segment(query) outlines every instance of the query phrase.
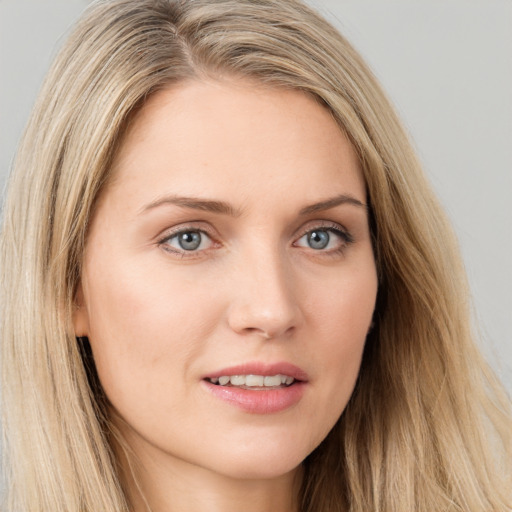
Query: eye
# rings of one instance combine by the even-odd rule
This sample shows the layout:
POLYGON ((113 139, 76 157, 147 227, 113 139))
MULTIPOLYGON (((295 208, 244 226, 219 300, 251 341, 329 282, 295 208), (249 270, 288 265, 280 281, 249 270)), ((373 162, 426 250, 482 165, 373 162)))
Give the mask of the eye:
POLYGON ((200 230, 186 229, 175 233, 163 239, 160 243, 167 250, 180 253, 187 252, 195 252, 207 249, 211 247, 213 243, 210 237, 205 232, 200 230))
POLYGON ((321 226, 308 231, 297 240, 294 245, 301 247, 305 247, 317 251, 331 252, 342 251, 348 245, 353 242, 352 238, 347 232, 342 230, 339 226, 327 227, 321 226))
POLYGON ((327 248, 329 244, 331 237, 330 233, 325 230, 316 230, 312 231, 305 235, 308 246, 313 249, 320 250, 327 248))

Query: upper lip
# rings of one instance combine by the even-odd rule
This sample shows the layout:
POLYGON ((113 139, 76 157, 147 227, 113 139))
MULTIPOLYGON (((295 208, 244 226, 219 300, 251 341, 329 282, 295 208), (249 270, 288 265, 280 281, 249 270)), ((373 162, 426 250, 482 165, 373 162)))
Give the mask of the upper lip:
POLYGON ((204 379, 218 378, 223 376, 244 375, 258 375, 265 376, 284 375, 292 377, 298 381, 308 381, 308 377, 305 371, 297 366, 287 362, 266 363, 260 362, 249 362, 229 367, 214 371, 204 376, 204 379))

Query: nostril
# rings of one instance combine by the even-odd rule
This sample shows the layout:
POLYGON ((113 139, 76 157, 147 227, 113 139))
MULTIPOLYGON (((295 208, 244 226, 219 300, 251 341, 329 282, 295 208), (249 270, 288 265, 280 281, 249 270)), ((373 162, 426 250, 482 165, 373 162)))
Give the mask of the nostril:
POLYGON ((288 328, 280 329, 281 328, 273 329, 267 329, 255 327, 249 327, 245 328, 238 333, 244 334, 251 335, 255 337, 259 337, 265 340, 270 340, 278 338, 285 336, 289 336, 295 329, 295 326, 289 326, 288 328))
POLYGON ((264 329, 252 327, 246 328, 246 332, 253 334, 260 335, 262 338, 267 339, 271 339, 272 335, 265 331, 264 329))

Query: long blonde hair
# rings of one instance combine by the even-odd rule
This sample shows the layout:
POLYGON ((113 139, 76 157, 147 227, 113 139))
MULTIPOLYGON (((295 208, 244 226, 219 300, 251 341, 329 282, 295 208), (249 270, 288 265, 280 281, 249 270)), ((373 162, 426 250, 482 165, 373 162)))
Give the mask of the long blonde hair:
POLYGON ((404 130, 371 72, 347 41, 323 19, 297 0, 113 0, 95 2, 80 20, 49 73, 31 117, 14 166, 4 210, 1 236, 2 342, 2 388, 8 512, 117 512, 129 510, 119 476, 119 465, 111 446, 111 426, 102 396, 92 381, 90 368, 75 339, 71 319, 89 220, 98 194, 109 176, 110 164, 131 118, 153 92, 189 78, 246 77, 269 86, 304 90, 328 108, 358 152, 365 177, 372 214, 371 222, 380 283, 374 327, 368 337, 359 379, 348 406, 326 440, 304 461, 305 477, 301 493, 301 512, 510 511, 511 403, 476 347, 470 318, 467 287, 454 236, 428 186, 404 130))

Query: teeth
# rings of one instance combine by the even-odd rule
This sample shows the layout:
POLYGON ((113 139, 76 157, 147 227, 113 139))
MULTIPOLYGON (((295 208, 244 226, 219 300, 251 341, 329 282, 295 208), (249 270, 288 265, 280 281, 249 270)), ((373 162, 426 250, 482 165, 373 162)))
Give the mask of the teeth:
POLYGON ((216 378, 212 378, 208 379, 211 383, 223 386, 230 384, 233 386, 258 387, 278 387, 282 385, 289 386, 296 380, 292 377, 280 374, 272 376, 251 375, 243 375, 223 376, 216 378))
POLYGON ((269 387, 276 386, 280 386, 282 383, 282 379, 280 375, 275 375, 277 376, 265 376, 263 380, 264 385, 269 387))
MULTIPOLYGON (((263 376, 255 375, 248 375, 244 378, 245 377, 240 377, 238 378, 243 379, 246 381, 244 382, 246 386, 261 387, 264 385, 264 378, 263 376)), ((233 378, 232 376, 231 381, 233 385, 237 385, 233 382, 233 378)))
POLYGON ((242 375, 235 375, 230 377, 230 383, 235 386, 241 386, 246 384, 246 377, 242 375))

